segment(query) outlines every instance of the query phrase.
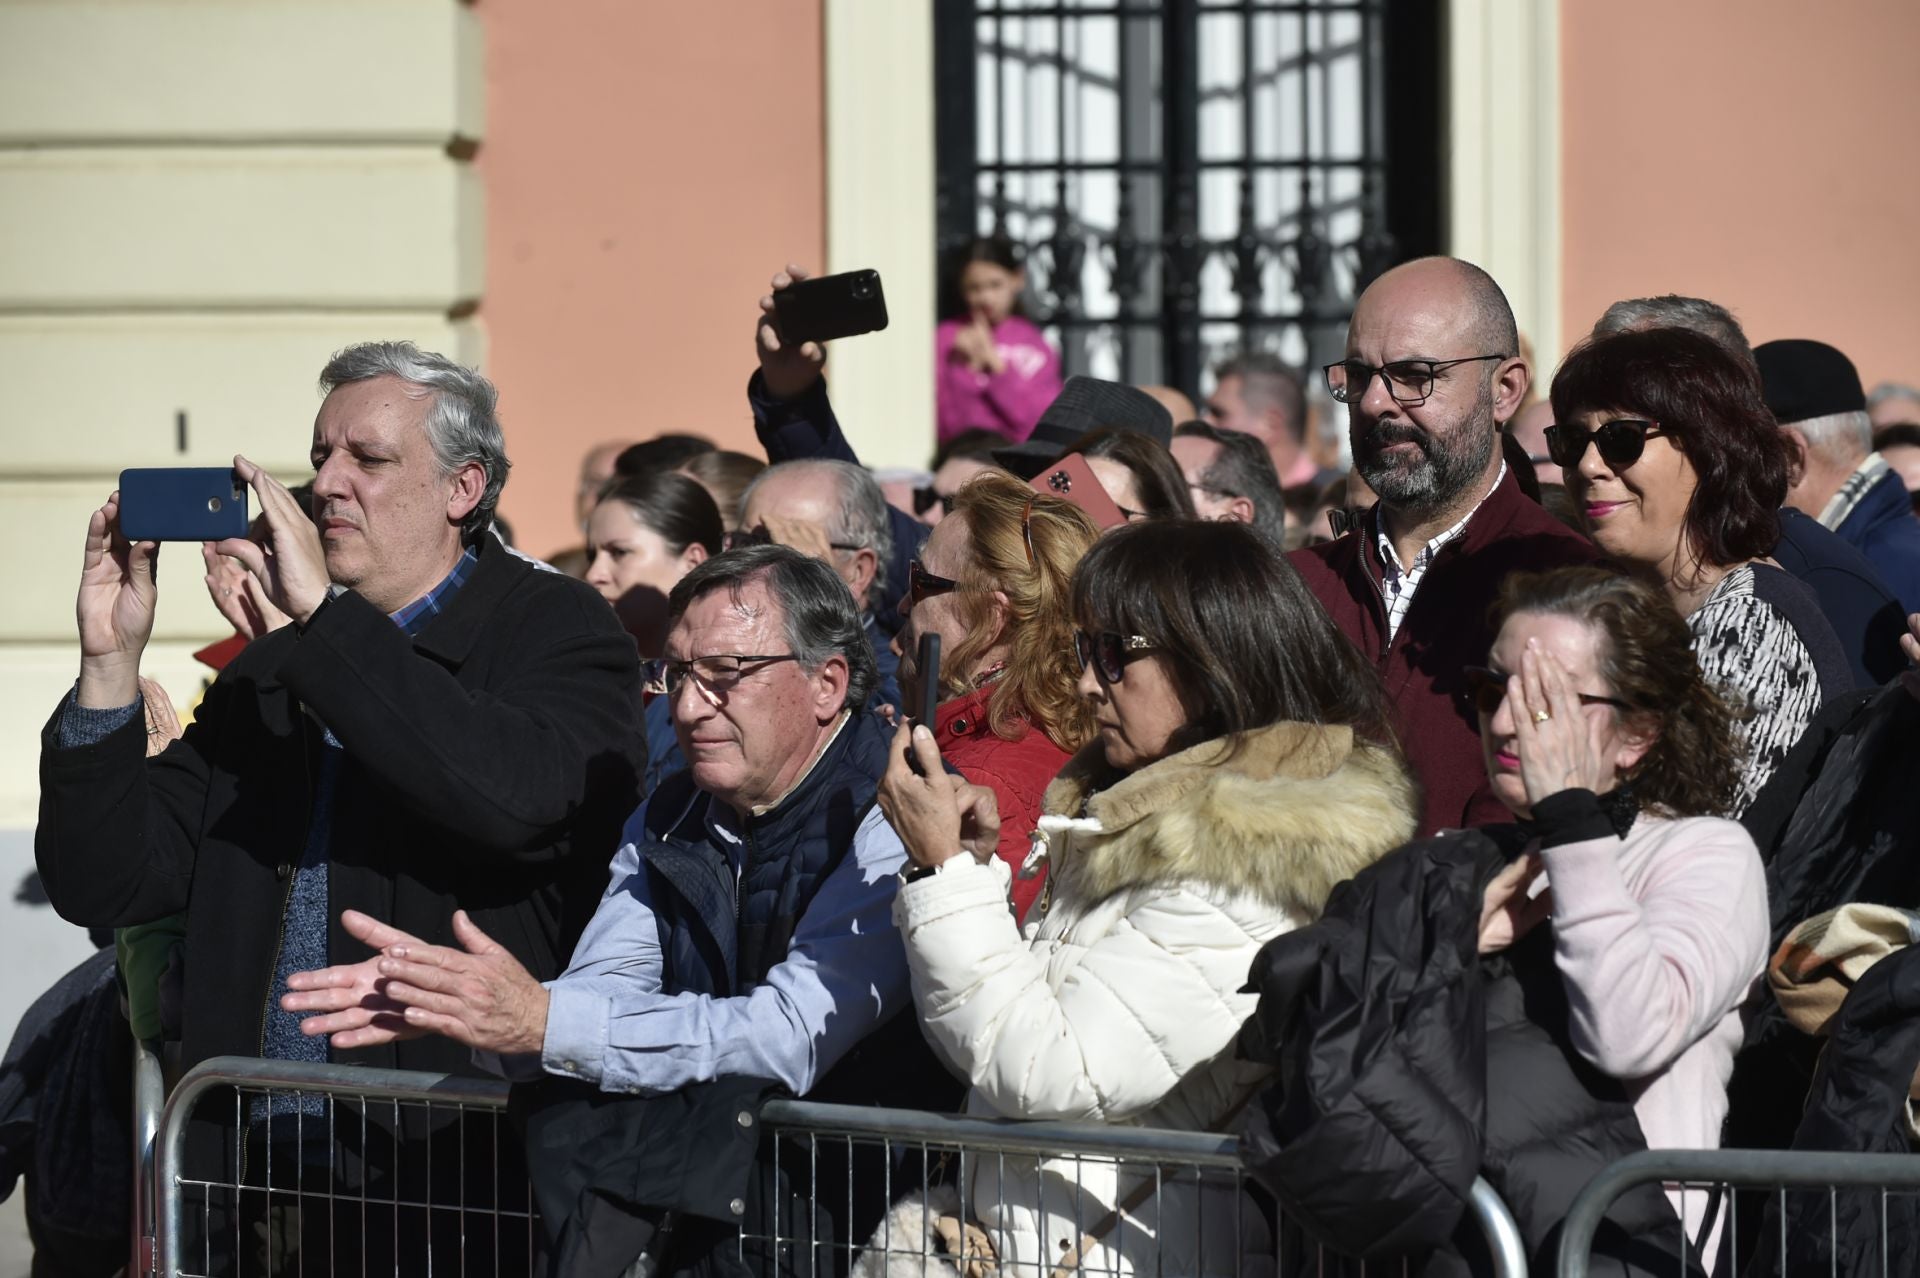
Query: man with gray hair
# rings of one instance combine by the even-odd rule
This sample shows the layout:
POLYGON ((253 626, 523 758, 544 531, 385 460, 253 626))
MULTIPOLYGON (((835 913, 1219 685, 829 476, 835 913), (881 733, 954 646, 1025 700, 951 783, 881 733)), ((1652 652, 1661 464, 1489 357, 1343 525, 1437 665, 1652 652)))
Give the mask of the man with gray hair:
POLYGON ((1277 548, 1286 544, 1286 502, 1269 453, 1253 436, 1214 427, 1207 423, 1195 421, 1177 425, 1169 450, 1183 471, 1197 514, 1202 518, 1248 523, 1267 536, 1277 548))
POLYGON ((1799 466, 1787 497, 1788 504, 1809 515, 1861 551, 1895 593, 1908 615, 1920 611, 1920 521, 1915 521, 1903 481, 1873 449, 1873 430, 1860 380, 1852 362, 1838 349, 1815 340, 1791 339, 1767 342, 1754 350, 1769 407, 1799 454, 1799 466))
MULTIPOLYGON (((220 673, 181 739, 148 760, 138 676, 155 617, 158 543, 125 538, 118 492, 90 517, 78 598, 80 676, 43 731, 36 859, 50 899, 64 917, 88 925, 128 926, 186 912, 179 1035, 183 1065, 223 1054, 325 1062, 329 1049, 279 1006, 291 972, 321 966, 351 943, 340 914, 373 910, 419 936, 444 937, 462 909, 532 972, 557 974, 592 907, 645 764, 638 657, 613 613, 590 587, 518 560, 488 530, 509 469, 492 385, 472 370, 401 341, 349 347, 326 364, 312 437, 313 519, 276 478, 242 456, 233 460, 266 522, 265 546, 237 538, 214 546, 242 563, 291 624, 256 639, 220 673)), ((340 1040, 331 1059, 369 1065, 470 1074, 469 1054, 444 1042, 405 1042, 340 1040)), ((265 1138, 264 1119, 300 1104, 277 1099, 248 1118, 248 1139, 265 1138)))
POLYGON ((1323 487, 1336 473, 1319 469, 1304 445, 1308 421, 1304 373, 1270 352, 1246 351, 1223 360, 1214 367, 1215 387, 1202 406, 1207 418, 1216 428, 1254 436, 1267 450, 1283 488, 1323 487))
POLYGON ((891 732, 864 707, 876 675, 862 620, 840 576, 823 560, 783 545, 760 544, 726 552, 697 566, 672 589, 665 669, 674 726, 689 767, 664 779, 628 822, 605 895, 563 975, 544 984, 462 918, 455 918, 454 946, 429 945, 366 917, 349 920, 355 935, 377 950, 372 960, 301 977, 288 1005, 324 1013, 309 1020, 309 1032, 353 1026, 332 1010, 382 998, 411 1011, 404 1032, 428 1031, 497 1058, 507 1074, 531 1084, 529 1146, 547 1229, 562 1241, 555 1272, 572 1272, 579 1249, 626 1249, 613 1273, 651 1239, 648 1209, 689 1205, 662 1144, 685 1140, 700 1186, 720 1184, 714 1216, 737 1221, 744 1207, 726 1208, 757 1142, 739 1142, 736 1118, 772 1083, 808 1096, 840 1065, 834 1093, 867 1101, 939 1074, 929 1058, 920 1074, 905 952, 890 915, 906 852, 874 801, 891 749, 891 732), (854 1047, 899 1014, 887 1036, 850 1060, 854 1047), (612 1216, 582 1201, 612 1197, 633 1210, 612 1216), (677 1115, 671 1139, 658 1126, 663 1108, 677 1115))
POLYGON ((792 546, 826 561, 844 581, 857 604, 879 673, 873 691, 876 704, 900 705, 896 674, 898 661, 876 619, 885 572, 894 552, 890 508, 878 483, 868 471, 853 462, 830 459, 800 459, 772 465, 755 477, 742 497, 741 532, 734 534, 729 545, 771 542, 792 546))

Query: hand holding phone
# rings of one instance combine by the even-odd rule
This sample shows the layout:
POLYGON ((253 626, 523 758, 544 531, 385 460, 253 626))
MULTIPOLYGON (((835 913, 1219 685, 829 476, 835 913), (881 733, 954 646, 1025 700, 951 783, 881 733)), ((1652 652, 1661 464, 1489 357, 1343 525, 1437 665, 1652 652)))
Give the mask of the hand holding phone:
POLYGON ((885 329, 888 316, 879 272, 866 269, 814 279, 794 278, 786 288, 777 288, 773 295, 782 340, 791 344, 818 343, 885 329))
POLYGON ((942 641, 937 633, 925 633, 920 638, 917 649, 916 668, 920 696, 916 722, 926 725, 931 732, 934 726, 940 697, 940 665, 942 641))
POLYGON ((248 523, 247 489, 236 471, 229 467, 199 467, 191 468, 134 468, 121 471, 119 524, 128 541, 214 541, 246 535, 248 523))

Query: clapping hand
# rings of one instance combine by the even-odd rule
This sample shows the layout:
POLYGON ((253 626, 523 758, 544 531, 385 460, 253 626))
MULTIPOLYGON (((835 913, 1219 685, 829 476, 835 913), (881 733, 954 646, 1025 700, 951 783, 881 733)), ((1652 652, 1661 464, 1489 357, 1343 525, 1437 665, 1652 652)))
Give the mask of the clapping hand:
POLYGON ((999 355, 992 326, 984 312, 975 311, 969 324, 956 332, 952 353, 958 360, 977 372, 996 374, 1004 370, 1004 363, 999 355))
POLYGON ((1521 776, 1529 807, 1566 790, 1584 788, 1599 793, 1608 786, 1613 772, 1606 758, 1605 738, 1607 723, 1605 716, 1587 712, 1564 665, 1554 653, 1530 639, 1520 661, 1520 670, 1508 678, 1508 703, 1513 719, 1521 776))
POLYGON ((888 767, 879 787, 878 802, 914 864, 932 868, 964 852, 983 864, 994 855, 1001 826, 995 793, 989 788, 973 785, 945 770, 930 728, 903 719, 895 732, 888 767), (917 774, 908 754, 919 768, 917 774))

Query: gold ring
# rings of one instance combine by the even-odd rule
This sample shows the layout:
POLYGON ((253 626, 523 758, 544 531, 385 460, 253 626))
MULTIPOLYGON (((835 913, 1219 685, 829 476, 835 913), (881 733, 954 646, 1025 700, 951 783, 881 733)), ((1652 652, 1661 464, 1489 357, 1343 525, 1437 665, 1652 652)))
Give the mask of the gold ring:
POLYGON ((1552 716, 1550 712, 1545 710, 1535 710, 1533 718, 1536 723, 1543 723, 1550 720, 1552 716))

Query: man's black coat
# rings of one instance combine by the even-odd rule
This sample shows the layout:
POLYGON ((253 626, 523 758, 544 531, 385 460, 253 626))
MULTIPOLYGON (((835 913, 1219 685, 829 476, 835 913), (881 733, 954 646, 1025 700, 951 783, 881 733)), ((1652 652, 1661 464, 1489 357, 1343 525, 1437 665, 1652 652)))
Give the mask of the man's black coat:
MULTIPOLYGON (((369 952, 340 928, 341 911, 353 907, 438 945, 452 945, 451 914, 460 907, 541 980, 559 974, 598 898, 622 823, 634 807, 645 760, 637 650, 601 597, 580 582, 535 569, 486 536, 471 576, 414 638, 351 590, 326 603, 303 633, 287 626, 246 647, 209 689, 184 737, 149 761, 140 716, 93 746, 58 748, 58 710, 43 732, 36 859, 51 902, 77 924, 125 926, 187 912, 182 1065, 223 1054, 258 1057, 290 883, 308 834, 322 722, 345 747, 330 829, 329 952, 332 962, 355 962, 369 952)), ((439 1036, 335 1055, 348 1063, 472 1074, 468 1049, 439 1036)))

